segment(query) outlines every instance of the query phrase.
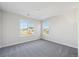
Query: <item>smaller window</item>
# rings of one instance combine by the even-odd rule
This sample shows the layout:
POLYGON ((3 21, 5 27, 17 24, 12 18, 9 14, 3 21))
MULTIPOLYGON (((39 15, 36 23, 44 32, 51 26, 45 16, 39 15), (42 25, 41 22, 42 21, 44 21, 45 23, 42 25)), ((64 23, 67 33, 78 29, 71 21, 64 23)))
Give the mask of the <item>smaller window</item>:
POLYGON ((43 24, 43 35, 48 35, 49 32, 48 27, 49 29, 48 25, 48 21, 44 21, 43 24))

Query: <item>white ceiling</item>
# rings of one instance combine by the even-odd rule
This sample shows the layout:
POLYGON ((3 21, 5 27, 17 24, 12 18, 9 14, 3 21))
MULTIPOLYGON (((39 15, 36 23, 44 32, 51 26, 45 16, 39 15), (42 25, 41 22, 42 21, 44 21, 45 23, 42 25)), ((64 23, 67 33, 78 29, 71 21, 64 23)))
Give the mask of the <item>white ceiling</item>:
POLYGON ((78 3, 76 2, 71 3, 73 2, 69 3, 71 2, 57 2, 59 3, 55 2, 0 2, 0 7, 3 7, 0 9, 6 10, 4 11, 8 11, 14 13, 15 13, 26 16, 28 15, 28 17, 34 18, 40 20, 42 20, 52 16, 61 15, 59 14, 63 13, 64 10, 71 8, 76 8, 78 3))

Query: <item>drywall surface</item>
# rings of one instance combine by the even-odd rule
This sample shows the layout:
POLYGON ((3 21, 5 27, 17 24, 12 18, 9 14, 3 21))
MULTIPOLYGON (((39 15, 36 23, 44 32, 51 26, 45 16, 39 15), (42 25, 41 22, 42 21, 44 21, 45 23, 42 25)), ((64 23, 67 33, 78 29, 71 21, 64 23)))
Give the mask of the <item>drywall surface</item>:
POLYGON ((78 28, 77 32, 78 31, 77 35, 78 35, 77 39, 78 37, 78 57, 79 55, 79 7, 78 9, 78 20, 77 25, 78 23, 78 27, 77 30, 78 28))
POLYGON ((0 46, 1 48, 2 40, 2 11, 0 11, 0 46))
POLYGON ((40 37, 40 27, 39 23, 40 25, 39 21, 38 21, 31 19, 30 20, 34 23, 36 31, 35 32, 32 36, 22 37, 21 38, 20 31, 20 20, 29 20, 29 19, 20 15, 18 15, 11 13, 3 11, 3 42, 2 47, 4 47, 12 45, 21 43, 30 41, 34 40, 38 40, 40 37))
POLYGON ((77 35, 77 10, 76 9, 72 9, 70 10, 66 10, 63 14, 58 16, 52 17, 51 18, 47 20, 49 25, 48 24, 49 28, 49 32, 48 36, 44 36, 43 34, 43 39, 44 39, 55 42, 61 44, 66 45, 71 47, 78 48, 78 44, 77 35))

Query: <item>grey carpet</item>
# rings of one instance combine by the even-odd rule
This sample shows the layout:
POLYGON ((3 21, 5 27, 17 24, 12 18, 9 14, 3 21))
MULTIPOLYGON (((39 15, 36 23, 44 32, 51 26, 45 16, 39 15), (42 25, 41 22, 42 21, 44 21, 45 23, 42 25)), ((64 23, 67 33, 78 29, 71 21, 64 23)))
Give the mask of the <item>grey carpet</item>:
POLYGON ((3 48, 0 49, 0 57, 77 57, 78 56, 78 52, 77 49, 66 46, 62 45, 52 42, 51 42, 44 40, 38 40, 34 41, 25 43, 12 46, 3 48))

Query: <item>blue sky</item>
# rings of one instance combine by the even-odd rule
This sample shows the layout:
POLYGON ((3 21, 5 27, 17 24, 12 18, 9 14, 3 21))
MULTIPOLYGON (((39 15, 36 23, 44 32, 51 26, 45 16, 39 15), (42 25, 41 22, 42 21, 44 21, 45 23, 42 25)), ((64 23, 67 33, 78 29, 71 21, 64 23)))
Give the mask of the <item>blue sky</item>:
MULTIPOLYGON (((28 20, 20 20, 20 29, 27 28, 27 26, 30 27, 34 27, 34 25, 32 21, 28 20)), ((48 28, 48 21, 44 21, 43 24, 43 28, 48 28)))
POLYGON ((27 28, 27 26, 28 22, 24 20, 20 20, 20 27, 21 29, 26 28, 27 28))
POLYGON ((43 24, 43 28, 48 28, 48 21, 44 21, 43 24))
POLYGON ((20 20, 20 29, 27 28, 27 25, 29 27, 33 27, 34 26, 33 22, 32 22, 29 20, 20 20))

